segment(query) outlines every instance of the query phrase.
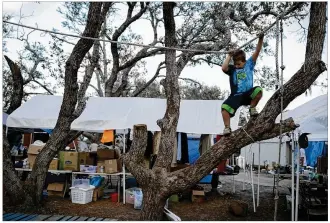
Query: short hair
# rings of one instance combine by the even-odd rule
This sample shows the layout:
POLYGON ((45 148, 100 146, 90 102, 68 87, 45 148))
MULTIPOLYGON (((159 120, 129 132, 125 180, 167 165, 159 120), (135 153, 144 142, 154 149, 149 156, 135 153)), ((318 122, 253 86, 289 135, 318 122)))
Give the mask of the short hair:
POLYGON ((246 56, 244 51, 243 50, 240 50, 236 51, 233 55, 233 59, 234 63, 236 61, 240 61, 245 62, 246 60, 246 56))

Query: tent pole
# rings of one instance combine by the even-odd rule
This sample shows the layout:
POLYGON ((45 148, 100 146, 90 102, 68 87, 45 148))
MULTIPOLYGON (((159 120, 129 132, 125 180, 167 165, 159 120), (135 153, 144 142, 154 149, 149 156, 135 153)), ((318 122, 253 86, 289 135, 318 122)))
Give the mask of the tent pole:
POLYGON ((244 163, 243 167, 244 171, 244 176, 243 187, 243 191, 245 191, 245 187, 246 177, 246 168, 247 158, 246 149, 247 149, 245 146, 244 150, 245 152, 244 163))
POLYGON ((294 155, 295 145, 294 132, 292 132, 291 150, 292 156, 292 162, 291 166, 292 166, 291 170, 292 172, 292 176, 291 181, 292 179, 291 192, 291 221, 294 221, 295 220, 294 211, 294 200, 295 202, 294 197, 295 197, 294 192, 294 155))
POLYGON ((235 193, 235 175, 233 173, 233 193, 235 193))
MULTIPOLYGON (((253 176, 253 172, 252 163, 250 164, 251 178, 252 193, 253 200, 253 204, 254 212, 256 212, 255 198, 254 187, 253 176)), ((252 158, 252 151, 250 149, 251 156, 251 160, 252 158)))
MULTIPOLYGON (((298 211, 299 195, 299 183, 300 167, 300 150, 299 145, 298 143, 297 150, 297 159, 296 157, 297 163, 297 170, 296 187, 296 195, 295 212, 295 221, 298 221, 298 211)), ((298 137, 299 139, 299 135, 298 133, 298 137)))
MULTIPOLYGON (((125 172, 125 165, 123 162, 123 203, 124 205, 126 200, 125 195, 126 179, 125 172)), ((124 135, 123 140, 124 138, 123 147, 123 154, 125 154, 126 141, 125 137, 126 139, 126 129, 124 129, 124 135)))
POLYGON ((260 185, 260 179, 259 181, 260 177, 260 154, 261 146, 259 141, 259 145, 258 158, 258 179, 257 194, 257 207, 259 207, 259 201, 260 185))

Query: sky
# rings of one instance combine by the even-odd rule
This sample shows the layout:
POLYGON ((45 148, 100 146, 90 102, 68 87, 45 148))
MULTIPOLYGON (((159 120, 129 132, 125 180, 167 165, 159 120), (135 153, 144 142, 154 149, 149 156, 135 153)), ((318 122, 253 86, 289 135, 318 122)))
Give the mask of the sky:
MULTIPOLYGON (((42 2, 38 4, 35 2, 23 2, 22 15, 31 15, 33 12, 33 16, 26 18, 21 22, 25 25, 34 26, 38 25, 39 28, 47 29, 51 30, 53 28, 63 32, 68 33, 69 31, 61 27, 62 16, 56 10, 62 4, 59 2, 42 2)), ((299 36, 295 31, 299 28, 297 24, 294 24, 289 27, 284 26, 284 34, 286 37, 284 40, 284 63, 285 67, 284 74, 284 82, 290 79, 296 71, 300 68, 303 63, 305 54, 305 43, 299 42, 299 36)), ((230 90, 228 77, 221 70, 221 68, 216 66, 212 68, 206 65, 198 65, 194 67, 186 67, 182 72, 181 77, 190 78, 208 85, 215 85, 224 90, 230 90)), ((141 34, 145 45, 152 41, 153 35, 151 27, 148 21, 137 21, 136 25, 132 26, 132 31, 141 34)), ((306 96, 302 95, 298 97, 289 105, 287 109, 292 109, 320 95, 327 94, 327 89, 319 87, 313 87, 311 95, 306 96)), ((19 16, 22 2, 3 2, 3 12, 19 16)), ((146 59, 147 63, 146 68, 148 72, 147 79, 153 76, 159 62, 164 60, 163 56, 146 59)), ((10 58, 17 60, 18 56, 16 52, 22 48, 22 44, 16 40, 8 40, 7 47, 11 51, 7 53, 10 58)), ((264 56, 262 59, 259 59, 256 66, 266 65, 270 66, 275 70, 275 57, 264 56)), ((40 32, 33 32, 30 37, 31 40, 37 40, 48 45, 50 39, 49 35, 44 36, 40 36, 40 32)), ((263 107, 274 92, 272 91, 264 91, 263 97, 258 107, 259 111, 263 107)), ((323 55, 323 60, 328 62, 327 51, 327 36, 323 55)), ((327 74, 326 72, 320 76, 318 80, 321 81, 326 78, 327 74)), ((302 24, 308 28, 308 19, 305 19, 302 24)), ((270 44, 275 48, 275 41, 271 41, 270 44)), ((17 19, 13 19, 12 22, 17 22, 17 19)), ((122 18, 127 15, 123 14, 122 18)))

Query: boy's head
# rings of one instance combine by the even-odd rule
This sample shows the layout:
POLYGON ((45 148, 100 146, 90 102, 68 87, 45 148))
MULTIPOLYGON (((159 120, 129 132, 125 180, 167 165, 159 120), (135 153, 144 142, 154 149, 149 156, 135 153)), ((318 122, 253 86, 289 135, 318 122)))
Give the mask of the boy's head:
POLYGON ((239 69, 239 68, 243 68, 245 64, 246 60, 245 52, 242 50, 237 50, 239 51, 235 51, 233 55, 234 66, 239 69))

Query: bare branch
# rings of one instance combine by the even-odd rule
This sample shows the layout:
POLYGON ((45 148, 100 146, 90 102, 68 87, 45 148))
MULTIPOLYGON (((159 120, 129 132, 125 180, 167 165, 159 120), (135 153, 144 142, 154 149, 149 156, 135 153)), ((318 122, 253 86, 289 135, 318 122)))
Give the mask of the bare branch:
MULTIPOLYGON (((105 92, 106 96, 111 96, 113 93, 113 89, 114 85, 117 80, 118 76, 118 72, 120 71, 119 56, 118 48, 117 43, 111 43, 111 51, 113 59, 113 64, 112 71, 110 77, 106 82, 105 92)), ((128 9, 127 16, 127 17, 123 24, 115 31, 112 37, 112 40, 117 41, 120 36, 129 26, 131 24, 140 18, 144 13, 147 9, 149 4, 148 2, 145 7, 143 3, 140 10, 136 15, 132 17, 132 14, 136 3, 132 4, 131 2, 128 9)), ((121 68, 122 69, 128 68, 134 64, 134 61, 132 64, 121 68)))
MULTIPOLYGON (((197 84, 200 86, 198 87, 202 87, 202 84, 197 81, 190 78, 185 78, 179 77, 178 79, 180 80, 192 82, 192 83, 197 84)), ((167 76, 161 75, 160 74, 157 78, 165 77, 167 76)))
POLYGON ((32 81, 36 83, 49 93, 51 95, 53 95, 53 92, 49 89, 48 89, 46 85, 41 83, 38 81, 34 79, 32 81))
POLYGON ((154 75, 144 86, 139 89, 136 89, 133 94, 132 97, 136 97, 140 94, 151 84, 152 84, 154 80, 158 77, 160 70, 166 68, 161 66, 165 64, 164 60, 163 62, 162 62, 159 64, 157 69, 154 75))

